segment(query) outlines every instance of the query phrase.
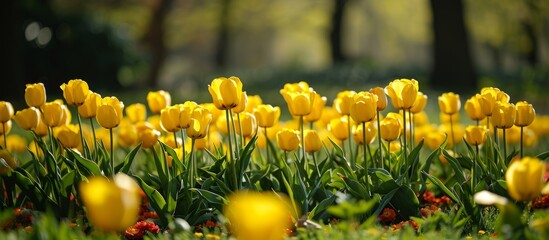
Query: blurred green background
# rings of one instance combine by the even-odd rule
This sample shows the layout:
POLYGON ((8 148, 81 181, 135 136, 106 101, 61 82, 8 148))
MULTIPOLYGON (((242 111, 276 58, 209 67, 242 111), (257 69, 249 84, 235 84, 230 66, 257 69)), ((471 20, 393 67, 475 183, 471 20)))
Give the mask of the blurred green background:
POLYGON ((339 90, 348 89, 359 91, 374 85, 384 86, 393 78, 414 78, 420 81, 421 91, 452 91, 470 95, 483 86, 496 86, 509 93, 513 102, 524 99, 534 103, 537 111, 549 113, 549 100, 546 96, 549 84, 549 0, 449 0, 445 1, 429 0, 224 0, 10 0, 2 2, 2 75, 1 100, 22 104, 25 83, 44 82, 50 99, 61 94, 59 86, 70 79, 79 78, 86 80, 92 89, 104 95, 112 94, 126 96, 126 102, 145 102, 146 91, 160 89, 170 90, 175 102, 192 99, 200 102, 211 101, 206 87, 214 77, 236 75, 242 79, 249 95, 260 94, 268 103, 283 104, 278 92, 284 83, 305 80, 331 100, 339 90))

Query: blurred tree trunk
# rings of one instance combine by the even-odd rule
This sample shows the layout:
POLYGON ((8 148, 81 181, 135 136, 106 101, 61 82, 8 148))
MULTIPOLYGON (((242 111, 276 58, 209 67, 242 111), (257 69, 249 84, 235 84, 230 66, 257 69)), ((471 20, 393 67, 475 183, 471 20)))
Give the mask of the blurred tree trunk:
POLYGON ((539 51, 538 36, 535 24, 536 24, 535 20, 538 16, 538 10, 539 8, 536 0, 529 0, 525 1, 528 13, 526 18, 521 21, 521 24, 524 31, 529 44, 529 49, 524 55, 524 57, 528 63, 528 64, 532 66, 536 66, 539 62, 539 51))
POLYGON ((216 47, 215 58, 215 63, 218 68, 222 68, 226 67, 227 61, 228 49, 230 45, 229 40, 230 42, 229 35, 229 19, 230 11, 232 0, 222 0, 222 4, 220 10, 220 14, 218 34, 216 47))
POLYGON ((2 73, 3 83, 1 88, 0 86, 0 100, 7 101, 19 100, 23 98, 24 80, 22 76, 21 59, 21 48, 18 43, 20 39, 22 39, 23 32, 21 29, 21 23, 19 17, 19 1, 10 1, 12 0, 3 3, 0 11, 2 26, 4 32, 0 46, 0 51, 5 59, 4 63, 0 64, 0 70, 2 73))
POLYGON ((334 11, 332 12, 331 25, 330 40, 330 44, 332 63, 337 63, 346 60, 346 58, 343 52, 342 42, 343 22, 345 14, 345 8, 347 4, 348 0, 334 0, 334 11))
POLYGON ((434 47, 433 65, 430 82, 433 87, 448 91, 475 91, 478 83, 470 52, 467 33, 464 22, 464 8, 462 0, 430 0, 433 19, 434 47))
POLYGON ((151 64, 147 78, 147 84, 149 87, 153 87, 157 86, 159 79, 160 71, 163 65, 166 55, 166 47, 164 41, 164 23, 167 15, 174 0, 156 0, 151 3, 150 8, 151 6, 152 15, 146 32, 144 38, 144 42, 150 52, 151 58, 151 64))

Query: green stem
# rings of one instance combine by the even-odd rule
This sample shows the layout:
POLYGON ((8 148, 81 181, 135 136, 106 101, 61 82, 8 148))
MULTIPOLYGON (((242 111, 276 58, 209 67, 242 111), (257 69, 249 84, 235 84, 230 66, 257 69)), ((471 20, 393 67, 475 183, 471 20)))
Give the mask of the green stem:
MULTIPOLYGON (((233 185, 231 185, 235 188, 232 190, 236 190, 238 189, 237 185, 238 179, 237 181, 236 168, 236 159, 234 154, 235 150, 232 145, 232 140, 230 122, 230 109, 226 109, 227 129, 229 148, 230 162, 231 170, 233 179, 233 185)), ((192 148, 191 151, 193 151, 192 148)))
POLYGON ((84 155, 89 158, 90 158, 89 153, 89 149, 86 148, 84 142, 84 138, 83 134, 82 125, 81 121, 80 114, 77 113, 77 117, 79 129, 80 133, 81 145, 84 152, 84 155))
POLYGON ((451 135, 451 137, 452 147, 455 154, 456 150, 456 147, 454 133, 452 114, 449 114, 450 118, 449 117, 450 121, 451 135))
POLYGON ((410 131, 410 140, 412 149, 414 149, 415 145, 414 132, 414 124, 413 120, 414 114, 413 115, 411 111, 409 111, 409 115, 410 131))
POLYGON ((388 170, 391 175, 392 175, 391 166, 391 151, 390 146, 391 142, 389 141, 387 141, 387 146, 389 147, 387 147, 388 163, 388 170))
POLYGON ((299 123, 300 127, 301 143, 301 157, 303 162, 304 168, 307 174, 308 174, 308 168, 307 159, 305 153, 305 148, 304 129, 304 120, 303 116, 300 116, 300 120, 299 123))
POLYGON ((521 126, 520 129, 520 157, 522 160, 523 156, 523 126, 521 126))
POLYGON ((351 123, 351 119, 350 115, 347 115, 348 133, 349 152, 350 152, 351 168, 354 170, 356 167, 356 160, 353 155, 352 140, 353 142, 352 134, 351 123))
POLYGON ((385 168, 384 167, 383 151, 381 135, 380 122, 380 113, 381 112, 377 111, 377 124, 378 140, 379 148, 378 150, 380 154, 381 168, 385 168))
MULTIPOLYGON (((234 150, 236 158, 239 158, 240 151, 241 149, 241 145, 239 145, 239 142, 237 136, 234 119, 233 114, 231 109, 228 109, 229 113, 230 122, 232 126, 232 135, 234 138, 235 148, 234 150)), ((229 131, 231 130, 229 127, 229 131)))
POLYGON ((477 184, 477 180, 476 176, 477 172, 477 164, 479 156, 479 146, 477 143, 475 146, 475 156, 473 160, 473 165, 471 169, 471 176, 472 180, 471 193, 474 194, 475 192, 475 187, 477 184))
POLYGON ((114 166, 114 147, 113 140, 114 142, 113 135, 113 129, 111 128, 109 129, 110 135, 110 148, 111 166, 112 175, 114 178, 115 173, 114 166))
POLYGON ((184 162, 185 162, 186 153, 185 148, 185 144, 186 138, 185 133, 185 129, 181 128, 180 130, 182 138, 182 157, 181 161, 184 162))
MULTIPOLYGON (((403 163, 406 164, 407 164, 407 136, 406 119, 406 109, 403 109, 403 134, 404 152, 403 157, 404 155, 404 159, 403 163)), ((390 146, 389 147, 390 149, 390 146)))
POLYGON ((315 153, 313 152, 311 153, 313 160, 313 162, 315 166, 319 180, 321 177, 321 175, 318 165, 315 153))
POLYGON ((268 164, 270 155, 269 146, 269 142, 267 130, 267 127, 264 127, 264 134, 266 143, 265 147, 266 153, 266 161, 268 164))
POLYGON ((371 196, 370 191, 369 175, 368 170, 369 172, 369 167, 367 159, 367 155, 366 152, 367 150, 366 145, 367 147, 366 138, 366 133, 365 122, 362 122, 362 126, 363 130, 362 132, 363 142, 363 158, 365 170, 366 185, 366 189, 368 196, 371 196))
POLYGON ((7 138, 6 127, 6 123, 4 122, 3 124, 2 122, 3 130, 4 146, 4 149, 8 150, 7 149, 7 138))
POLYGON ((239 128, 240 134, 239 133, 241 146, 242 147, 246 145, 245 143, 245 140, 243 135, 243 131, 241 122, 240 113, 235 114, 237 115, 237 119, 239 128))
MULTIPOLYGON (((94 146, 94 152, 96 153, 98 152, 97 147, 97 140, 96 136, 95 129, 92 118, 90 118, 89 121, 90 121, 90 125, 92 129, 93 138, 94 146)), ((96 159, 95 161, 97 161, 96 159)), ((95 160, 95 157, 94 158, 95 160)))
POLYGON ((195 141, 194 137, 191 141, 191 151, 189 171, 190 172, 189 177, 189 181, 190 185, 189 186, 190 188, 194 187, 195 183, 195 175, 197 171, 196 166, 195 152, 194 149, 195 141))
POLYGON ((503 147, 503 159, 506 165, 508 164, 507 159, 507 149, 506 144, 507 146, 506 141, 506 128, 502 128, 503 134, 503 139, 502 143, 503 147))
POLYGON ((173 134, 174 141, 175 147, 176 148, 178 148, 178 144, 176 131, 174 131, 173 134))

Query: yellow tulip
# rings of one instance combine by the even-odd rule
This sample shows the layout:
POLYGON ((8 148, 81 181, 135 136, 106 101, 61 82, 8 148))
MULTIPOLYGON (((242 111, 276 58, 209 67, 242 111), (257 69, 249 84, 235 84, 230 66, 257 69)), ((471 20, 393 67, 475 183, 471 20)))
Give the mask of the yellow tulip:
POLYGON ((34 107, 30 107, 16 112, 13 118, 17 124, 21 129, 27 130, 31 130, 37 128, 39 123, 40 123, 40 113, 38 109, 34 107))
POLYGON ((337 139, 341 141, 345 140, 349 138, 349 129, 348 122, 347 118, 343 117, 339 117, 341 118, 336 118, 329 122, 328 129, 333 136, 337 139))
POLYGON ((83 118, 88 119, 95 117, 96 117, 97 109, 98 105, 100 105, 102 99, 100 94, 90 91, 82 105, 78 106, 78 112, 83 118))
POLYGON ((190 138, 194 139, 198 139, 203 138, 207 135, 208 131, 212 118, 212 114, 205 108, 201 106, 198 106, 193 109, 191 116, 191 123, 189 128, 187 128, 187 134, 190 138))
POLYGON ((273 126, 278 123, 278 122, 280 115, 280 108, 278 107, 273 107, 272 105, 266 104, 262 104, 257 106, 254 110, 254 115, 257 121, 258 126, 262 128, 268 128, 273 126))
POLYGON ((389 83, 389 85, 384 89, 386 94, 390 97, 393 105, 397 109, 410 109, 413 105, 417 96, 417 91, 418 93, 419 86, 417 81, 413 79, 412 80, 408 79, 396 79, 389 83))
POLYGON ((524 127, 529 125, 534 121, 535 115, 535 111, 532 105, 525 101, 519 101, 515 106, 516 110, 515 125, 517 126, 524 127))
MULTIPOLYGON (((377 134, 377 130, 373 122, 367 122, 365 123, 366 131, 366 144, 371 144, 375 139, 377 134)), ((362 124, 360 124, 353 128, 353 137, 354 141, 358 144, 363 144, 364 142, 363 133, 363 129, 362 124)))
POLYGON ((500 102, 504 103, 508 103, 510 98, 509 97, 506 93, 497 88, 491 87, 486 87, 482 89, 481 90, 480 95, 482 96, 481 105, 482 110, 485 116, 492 116, 492 114, 496 106, 496 103, 500 102))
MULTIPOLYGON (((425 144, 429 149, 434 150, 441 146, 447 138, 447 134, 444 132, 440 130, 432 130, 426 134, 424 141, 425 144)), ((451 143, 447 143, 450 144, 451 147, 451 143)))
POLYGON ((215 124, 216 130, 220 132, 222 134, 226 136, 228 135, 227 120, 226 116, 223 116, 219 117, 215 124))
POLYGON ((314 99, 316 96, 315 92, 311 88, 311 91, 297 92, 283 92, 281 89, 281 94, 282 94, 286 102, 291 115, 294 116, 305 116, 311 113, 313 104, 314 104, 314 99))
POLYGON ((277 132, 276 136, 276 140, 278 147, 284 151, 288 151, 288 152, 297 150, 298 149, 300 144, 300 140, 299 131, 293 129, 287 128, 283 128, 277 132))
POLYGON ((69 105, 76 106, 81 106, 85 101, 87 97, 87 96, 90 92, 88 84, 84 81, 80 79, 71 79, 73 80, 69 80, 68 84, 64 83, 59 87, 63 90, 63 95, 66 101, 69 105))
POLYGON ((242 112, 244 113, 240 113, 240 123, 236 125, 236 133, 246 138, 252 137, 256 132, 257 127, 258 127, 256 119, 254 115, 248 112, 242 112))
POLYGON ((87 214, 89 220, 96 229, 105 232, 115 232, 123 230, 136 222, 140 207, 141 202, 141 198, 139 193, 140 189, 136 182, 130 177, 120 172, 110 181, 103 177, 91 177, 88 182, 82 182, 80 185, 80 192, 87 214))
POLYGON ((446 123, 439 125, 439 129, 448 135, 448 142, 447 147, 451 147, 455 144, 460 143, 463 139, 465 132, 463 125, 459 124, 455 124, 451 125, 446 123), (452 128, 453 130, 453 140, 452 137, 452 128))
POLYGON ((467 126, 465 130, 465 140, 471 145, 479 145, 484 143, 486 139, 486 134, 487 130, 485 126, 467 126))
POLYGON ((68 148, 77 148, 81 143, 80 137, 80 133, 78 125, 70 124, 66 124, 68 125, 63 125, 54 129, 54 135, 56 139, 60 142, 63 147, 68 148))
POLYGON ((225 79, 225 77, 215 78, 208 87, 208 90, 212 97, 213 102, 218 109, 222 110, 231 109, 235 107, 240 103, 242 96, 242 81, 237 77, 233 76, 225 79))
POLYGON ((152 125, 154 129, 159 131, 163 131, 162 127, 160 121, 161 123, 160 115, 153 115, 149 117, 148 117, 146 122, 152 125))
POLYGON ((247 96, 247 102, 245 111, 252 113, 253 113, 255 108, 260 105, 263 104, 262 98, 258 95, 250 95, 252 96, 247 96))
POLYGON ((17 161, 10 152, 6 149, 2 149, 1 151, 0 149, 0 160, 3 160, 3 163, 0 163, 0 175, 3 176, 7 174, 13 169, 17 167, 18 165, 17 161))
POLYGON ((429 124, 429 117, 425 111, 420 111, 422 112, 415 113, 413 116, 413 122, 415 125, 415 127, 418 127, 429 124))
MULTIPOLYGON (((11 120, 3 124, 0 124, 0 136, 9 134, 10 130, 11 131, 12 126, 12 122, 11 120)), ((3 142, 3 138, 0 138, 2 140, 3 142)), ((2 146, 5 146, 3 143, 2 146)))
MULTIPOLYGON (((8 151, 13 153, 17 152, 18 153, 22 153, 26 152, 27 148, 27 140, 23 137, 17 134, 12 134, 8 136, 7 135, 7 140, 9 143, 8 147, 8 151)), ((0 138, 0 139, 4 139, 2 138, 0 138)))
POLYGON ((14 114, 14 110, 12 104, 9 102, 4 101, 0 101, 0 123, 5 123, 10 120, 13 116, 14 114))
POLYGON ((246 92, 244 90, 241 94, 241 98, 239 104, 232 109, 232 112, 235 113, 240 113, 244 111, 247 107, 248 101, 248 97, 246 92))
POLYGON ((130 147, 138 144, 139 140, 138 131, 137 127, 128 120, 124 119, 120 124, 117 133, 117 140, 118 144, 122 147, 130 147))
MULTIPOLYGON (((157 142, 160 136, 160 132, 156 130, 151 126, 147 127, 141 127, 137 126, 138 132, 138 136, 140 140, 142 143, 141 147, 146 148, 150 148, 154 146, 157 142)), ((147 124, 140 124, 144 126, 147 124)))
MULTIPOLYGON (((109 129, 101 128, 97 128, 99 129, 95 129, 96 136, 96 140, 98 143, 102 143, 102 144, 108 152, 109 151, 111 150, 111 142, 110 133, 109 129)), ((116 149, 118 145, 118 141, 117 138, 113 138, 115 139, 112 139, 113 147, 116 149)), ((92 146, 94 145, 92 144, 91 144, 92 146)))
POLYGON ((242 240, 255 240, 259 239, 280 240, 286 238, 286 229, 291 228, 293 223, 291 219, 296 217, 296 215, 291 207, 292 205, 288 198, 278 194, 266 192, 261 193, 248 191, 241 191, 233 194, 229 196, 229 201, 224 210, 224 216, 230 221, 230 229, 237 239, 242 240))
POLYGON ((543 187, 544 183, 545 163, 539 159, 531 157, 526 157, 519 160, 516 160, 511 163, 505 174, 505 178, 509 195, 514 199, 518 201, 529 201, 534 199, 539 196, 543 187))
MULTIPOLYGON (((357 93, 354 91, 341 91, 343 92, 339 92, 333 102, 333 107, 340 115, 345 116, 350 115, 350 106, 351 104, 354 100, 354 95, 357 93)), ((377 107, 377 102, 376 104, 376 109, 377 107)))
POLYGON ((183 142, 181 138, 179 137, 178 136, 175 140, 173 136, 174 135, 169 134, 172 136, 167 135, 163 135, 159 138, 159 142, 160 141, 170 147, 174 149, 176 149, 176 142, 177 140, 177 145, 178 147, 181 146, 182 142, 183 142))
POLYGON ((304 135, 305 149, 306 152, 311 153, 316 152, 320 150, 322 146, 322 142, 318 133, 316 130, 310 130, 310 129, 304 131, 304 135))
POLYGON ((130 121, 131 122, 135 124, 138 123, 143 122, 146 120, 147 116, 147 112, 146 107, 144 104, 140 103, 135 103, 126 107, 125 110, 126 116, 130 121))
POLYGON ((466 113, 471 120, 475 121, 479 121, 485 118, 486 116, 483 111, 481 106, 482 102, 482 95, 478 94, 476 94, 467 100, 464 107, 466 113))
POLYGON ((44 122, 47 126, 51 127, 55 127, 59 126, 64 125, 67 118, 64 116, 66 113, 64 109, 63 104, 58 101, 51 101, 53 102, 48 102, 43 104, 41 108, 42 108, 42 110, 44 122))
POLYGON ((180 127, 180 123, 179 119, 181 111, 182 106, 179 104, 176 105, 170 106, 163 109, 162 109, 160 114, 161 124, 162 129, 167 132, 175 132, 181 129, 180 127))
POLYGON ((163 109, 171 105, 171 97, 170 93, 163 90, 158 90, 160 91, 154 91, 148 92, 147 97, 147 101, 150 111, 154 114, 158 114, 163 109))
POLYGON ((368 122, 374 120, 377 114, 377 96, 369 92, 359 92, 353 96, 353 98, 348 108, 349 109, 349 113, 353 120, 358 123, 368 122))
POLYGON ((422 112, 426 106, 428 100, 428 96, 422 93, 423 92, 418 92, 416 98, 412 107, 410 110, 411 113, 416 114, 422 112))
POLYGON ((492 114, 491 123, 492 123, 494 127, 499 128, 506 128, 504 129, 510 128, 514 125, 516 112, 514 104, 501 102, 497 102, 493 110, 492 114))
POLYGON ((117 127, 120 123, 122 121, 124 104, 115 97, 106 97, 101 100, 101 104, 98 106, 96 119, 100 126, 107 129, 111 129, 117 127))
POLYGON ((380 121, 380 128, 381 138, 386 141, 392 141, 396 139, 400 136, 401 132, 401 126, 402 128, 400 121, 399 122, 397 118, 391 118, 387 117, 380 121))
MULTIPOLYGON (((182 104, 181 109, 179 116, 179 126, 184 129, 186 129, 190 126, 191 122, 191 115, 194 108, 199 105, 196 102, 192 101, 187 101, 182 104)), ((213 120, 213 115, 212 118, 213 120)))
POLYGON ((315 95, 311 113, 305 116, 304 117, 304 121, 309 122, 315 122, 319 120, 321 118, 327 102, 327 98, 317 93, 315 93, 315 95))
POLYGON ((452 115, 460 111, 461 105, 460 97, 459 95, 452 92, 446 92, 448 93, 444 93, 440 96, 438 98, 439 107, 441 112, 448 115, 452 115))
POLYGON ((28 106, 31 107, 41 107, 46 101, 46 92, 45 87, 43 83, 36 83, 32 84, 26 84, 25 95, 24 93, 25 100, 28 106))
POLYGON ((35 156, 39 158, 42 156, 44 156, 43 150, 34 142, 36 141, 33 141, 29 143, 27 147, 28 147, 29 151, 35 156))
POLYGON ((214 103, 202 103, 201 106, 206 108, 212 115, 212 123, 216 123, 217 119, 222 116, 225 116, 225 112, 217 108, 214 103))
POLYGON ((387 104, 387 96, 385 93, 383 88, 380 87, 370 88, 369 92, 376 95, 378 100, 377 103, 377 111, 382 111, 386 108, 387 104))
POLYGON ((446 114, 440 111, 439 116, 441 124, 449 124, 450 122, 450 120, 453 124, 461 122, 460 121, 460 115, 461 114, 457 113, 450 115, 446 114))

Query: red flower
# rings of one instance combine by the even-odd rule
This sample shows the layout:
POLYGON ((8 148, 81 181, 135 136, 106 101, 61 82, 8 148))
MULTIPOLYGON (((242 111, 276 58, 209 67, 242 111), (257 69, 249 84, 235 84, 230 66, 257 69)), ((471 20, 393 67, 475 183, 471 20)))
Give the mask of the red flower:
POLYGON ((397 231, 404 227, 409 226, 413 227, 416 233, 419 227, 419 226, 416 222, 412 220, 407 220, 409 221, 403 221, 397 224, 394 224, 393 227, 393 231, 397 231))
POLYGON ((379 220, 384 223, 389 223, 394 221, 396 217, 396 211, 390 208, 384 208, 383 212, 378 216, 379 220))
POLYGON ((420 209, 420 212, 423 217, 428 217, 432 215, 437 211, 438 211, 442 210, 437 206, 435 205, 431 205, 420 209))
POLYGON ((156 234, 160 232, 160 230, 159 226, 152 222, 139 221, 133 226, 132 226, 125 230, 125 235, 126 239, 135 240, 142 239, 146 232, 150 232, 151 233, 156 234))

